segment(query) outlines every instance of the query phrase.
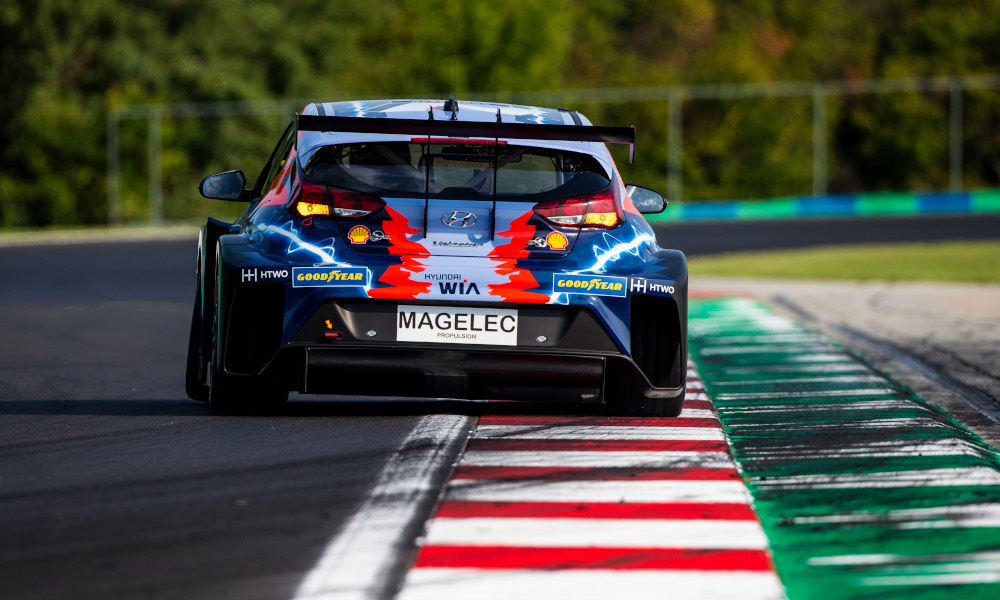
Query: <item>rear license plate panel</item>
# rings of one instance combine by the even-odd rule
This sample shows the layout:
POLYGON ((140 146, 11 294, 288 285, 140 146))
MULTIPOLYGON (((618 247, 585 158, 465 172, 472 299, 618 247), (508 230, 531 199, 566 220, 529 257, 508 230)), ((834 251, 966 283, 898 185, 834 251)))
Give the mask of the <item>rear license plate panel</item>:
POLYGON ((396 335, 397 341, 406 342, 438 343, 517 346, 518 311, 514 309, 467 307, 453 307, 398 305, 397 310, 397 324, 396 335))

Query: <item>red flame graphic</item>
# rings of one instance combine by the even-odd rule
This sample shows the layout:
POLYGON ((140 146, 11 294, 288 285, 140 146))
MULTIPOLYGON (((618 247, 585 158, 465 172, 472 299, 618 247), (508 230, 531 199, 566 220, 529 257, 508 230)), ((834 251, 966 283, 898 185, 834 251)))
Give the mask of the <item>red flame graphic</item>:
POLYGON ((410 241, 406 236, 421 232, 410 226, 407 218, 393 208, 386 206, 390 219, 382 223, 383 230, 389 237, 389 254, 400 255, 402 259, 402 265, 390 265, 378 281, 390 287, 373 288, 369 290, 369 297, 387 299, 414 299, 420 294, 429 292, 432 284, 430 281, 415 281, 410 277, 414 274, 424 271, 425 267, 417 257, 430 255, 428 251, 419 243, 410 241))
POLYGON ((518 268, 515 259, 496 261, 495 272, 500 275, 509 276, 509 282, 501 284, 492 284, 488 285, 491 295, 500 296, 502 302, 513 302, 543 304, 549 302, 549 296, 541 293, 524 291, 539 286, 537 281, 529 270, 518 268))

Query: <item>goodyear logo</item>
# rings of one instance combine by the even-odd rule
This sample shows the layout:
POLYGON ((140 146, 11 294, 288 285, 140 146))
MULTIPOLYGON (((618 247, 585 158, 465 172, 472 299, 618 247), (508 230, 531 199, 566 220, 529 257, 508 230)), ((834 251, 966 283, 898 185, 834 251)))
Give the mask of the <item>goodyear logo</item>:
POLYGON ((626 285, 626 278, 605 276, 581 275, 553 274, 553 291, 557 293, 580 294, 606 296, 625 297, 627 292, 626 285))
POLYGON ((293 287, 332 287, 369 286, 369 270, 365 268, 306 267, 293 268, 293 287))

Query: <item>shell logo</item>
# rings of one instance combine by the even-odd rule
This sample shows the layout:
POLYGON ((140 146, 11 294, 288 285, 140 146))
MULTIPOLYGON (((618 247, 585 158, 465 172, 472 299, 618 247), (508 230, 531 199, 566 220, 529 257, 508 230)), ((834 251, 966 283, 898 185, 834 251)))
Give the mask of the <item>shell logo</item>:
POLYGON ((367 227, 359 225, 352 228, 348 233, 348 237, 353 244, 364 244, 371 238, 371 232, 367 227))
POLYGON ((546 242, 553 250, 562 250, 566 248, 568 244, 568 240, 565 235, 559 232, 550 232, 546 238, 546 242))

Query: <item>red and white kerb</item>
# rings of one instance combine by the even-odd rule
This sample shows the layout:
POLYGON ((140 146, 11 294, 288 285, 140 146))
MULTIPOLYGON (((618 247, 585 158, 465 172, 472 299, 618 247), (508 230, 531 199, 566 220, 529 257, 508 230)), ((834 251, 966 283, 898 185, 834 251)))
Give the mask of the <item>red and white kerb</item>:
POLYGON ((436 510, 399 597, 404 599, 491 598, 733 598, 783 598, 783 589, 773 570, 765 536, 750 503, 750 497, 732 459, 722 429, 697 373, 690 367, 685 409, 679 418, 639 418, 495 416, 481 418, 436 510))

